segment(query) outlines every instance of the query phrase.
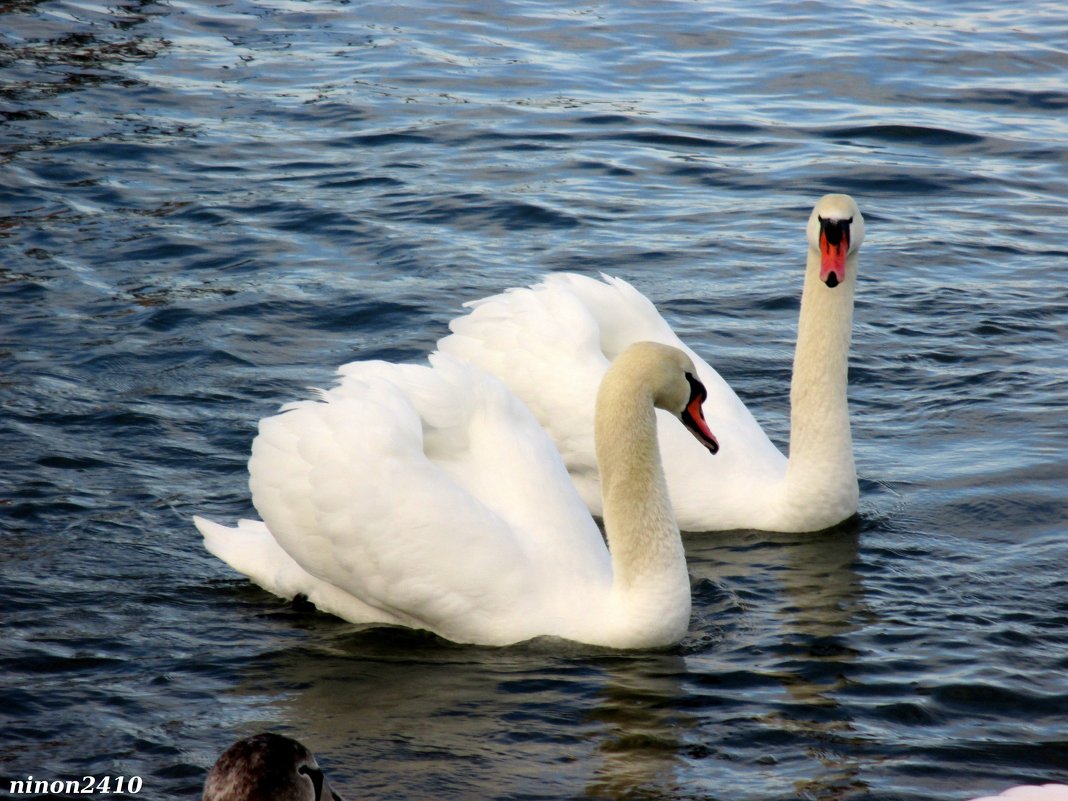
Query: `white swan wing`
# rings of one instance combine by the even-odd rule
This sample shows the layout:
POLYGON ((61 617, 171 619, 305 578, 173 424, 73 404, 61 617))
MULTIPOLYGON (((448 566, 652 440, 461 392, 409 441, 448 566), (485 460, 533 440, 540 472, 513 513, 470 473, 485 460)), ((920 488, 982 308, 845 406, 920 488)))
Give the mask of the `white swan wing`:
POLYGON ((353 391, 353 384, 381 380, 400 390, 420 420, 424 456, 467 493, 509 525, 525 549, 539 558, 555 558, 561 548, 583 562, 601 565, 606 556, 601 535, 572 486, 557 448, 525 404, 499 380, 473 365, 441 352, 429 356, 430 368, 417 365, 395 365, 383 362, 355 362, 338 369, 343 379, 327 397, 345 397, 353 391))
POLYGON ((478 366, 499 378, 525 403, 551 437, 586 504, 599 511, 600 495, 593 437, 594 406, 598 388, 610 361, 600 346, 600 329, 597 320, 580 298, 570 291, 557 291, 543 284, 530 288, 513 289, 470 305, 474 311, 449 323, 454 333, 439 342, 439 350, 478 366))
MULTIPOLYGON (((578 298, 591 315, 599 332, 601 349, 609 361, 636 341, 653 341, 679 348, 690 357, 708 394, 703 406, 707 418, 717 425, 717 439, 722 431, 740 441, 744 439, 748 448, 767 446, 778 453, 745 405, 719 372, 681 340, 651 301, 625 280, 602 274, 601 280, 574 274, 556 274, 545 279, 542 286, 571 292, 578 298)), ((684 436, 683 441, 696 446, 694 453, 701 453, 705 450, 690 437, 684 436)))
POLYGON ((648 299, 624 280, 603 275, 600 280, 573 274, 553 274, 531 288, 515 289, 468 304, 471 312, 450 322, 451 334, 439 342, 439 349, 471 362, 500 377, 526 403, 553 437, 582 497, 593 511, 599 514, 601 501, 592 438, 594 399, 601 378, 611 360, 633 342, 648 340, 679 347, 690 356, 708 393, 703 412, 722 447, 719 454, 712 456, 670 416, 660 412, 660 443, 673 504, 682 528, 731 528, 747 518, 753 497, 771 481, 781 481, 786 461, 739 398, 717 371, 684 344, 648 299))
POLYGON ((318 400, 291 404, 282 414, 262 420, 249 465, 253 502, 279 546, 310 575, 347 592, 363 603, 409 625, 425 627, 458 641, 509 642, 535 635, 570 586, 598 585, 609 576, 607 550, 548 441, 523 406, 496 380, 448 357, 436 357, 434 368, 365 363, 345 366, 341 384, 318 400))

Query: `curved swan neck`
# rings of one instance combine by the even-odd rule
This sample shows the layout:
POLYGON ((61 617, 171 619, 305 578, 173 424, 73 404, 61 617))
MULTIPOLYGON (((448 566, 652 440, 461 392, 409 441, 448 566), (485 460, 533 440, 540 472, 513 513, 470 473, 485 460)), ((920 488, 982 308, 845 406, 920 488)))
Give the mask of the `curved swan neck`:
POLYGON ((676 579, 681 571, 688 598, 688 582, 683 546, 669 497, 660 455, 653 392, 639 376, 612 366, 598 394, 595 418, 595 445, 601 477, 605 529, 612 560, 615 588, 628 591, 648 580, 662 580, 665 573, 676 579))
POLYGON ((791 422, 789 468, 791 472, 817 470, 835 475, 848 474, 855 483, 847 394, 848 367, 858 255, 855 250, 846 261, 846 278, 839 287, 829 288, 819 280, 820 255, 810 247, 801 304, 791 387, 791 422))

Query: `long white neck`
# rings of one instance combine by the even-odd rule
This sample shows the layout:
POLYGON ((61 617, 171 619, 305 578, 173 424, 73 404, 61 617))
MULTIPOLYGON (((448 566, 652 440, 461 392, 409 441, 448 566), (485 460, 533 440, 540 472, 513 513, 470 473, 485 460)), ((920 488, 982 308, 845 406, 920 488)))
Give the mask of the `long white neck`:
POLYGON ((857 486, 850 427, 847 394, 848 368, 857 267, 857 251, 847 258, 845 280, 835 288, 826 287, 819 279, 820 255, 810 247, 801 306, 791 388, 791 424, 789 458, 787 470, 787 492, 796 498, 804 495, 810 503, 856 507, 857 486))
POLYGON ((638 376, 618 375, 605 379, 599 392, 595 420, 595 445, 601 477, 605 529, 613 567, 613 590, 626 626, 638 636, 633 645, 639 647, 677 641, 688 628, 690 612, 690 588, 683 545, 669 497, 658 445, 656 414, 651 391, 638 376))

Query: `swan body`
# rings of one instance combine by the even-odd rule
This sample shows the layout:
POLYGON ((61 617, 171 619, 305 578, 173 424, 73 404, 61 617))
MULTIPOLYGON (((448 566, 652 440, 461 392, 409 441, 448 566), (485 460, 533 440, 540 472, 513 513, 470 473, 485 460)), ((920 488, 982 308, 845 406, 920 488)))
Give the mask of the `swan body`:
POLYGON ((604 376, 597 406, 597 454, 604 470, 606 546, 599 529, 572 484, 554 445, 524 405, 498 380, 471 365, 444 354, 432 354, 429 366, 360 362, 341 367, 341 382, 315 400, 291 404, 280 414, 261 421, 249 464, 251 497, 263 521, 242 521, 233 529, 196 517, 208 550, 264 588, 285 598, 301 593, 321 609, 357 623, 381 623, 427 629, 455 642, 506 645, 546 634, 621 649, 672 645, 686 634, 690 613, 689 580, 680 535, 667 495, 657 441, 655 405, 682 419, 710 450, 717 447, 700 411, 703 394, 690 359, 678 350, 653 343, 637 343, 621 354, 604 376))
POLYGON ((278 734, 264 733, 242 739, 228 747, 220 756, 206 778, 202 801, 344 801, 331 787, 312 753, 300 742, 278 734))
POLYGON ((855 514, 859 495, 852 446, 847 400, 847 375, 858 252, 864 236, 864 220, 853 199, 845 195, 827 195, 816 203, 807 225, 808 252, 791 389, 791 426, 789 459, 777 449, 733 390, 714 369, 683 344, 651 302, 624 280, 602 275, 600 280, 572 274, 552 274, 533 287, 515 289, 468 304, 472 311, 450 322, 451 333, 438 343, 439 349, 470 362, 498 376, 525 402, 554 439, 581 496, 595 515, 603 513, 593 442, 593 401, 600 378, 613 358, 635 340, 657 341, 682 349, 694 362, 709 395, 704 407, 707 418, 713 420, 722 450, 715 458, 662 417, 660 437, 671 500, 681 529, 696 531, 747 528, 774 531, 814 531, 830 527, 855 514))

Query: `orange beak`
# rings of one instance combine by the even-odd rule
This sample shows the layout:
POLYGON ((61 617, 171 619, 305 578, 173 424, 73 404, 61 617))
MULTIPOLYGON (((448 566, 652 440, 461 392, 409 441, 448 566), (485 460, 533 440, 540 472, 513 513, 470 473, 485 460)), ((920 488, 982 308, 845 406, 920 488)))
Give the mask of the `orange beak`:
POLYGON ((691 395, 681 416, 682 421, 687 428, 712 454, 716 454, 720 448, 718 442, 706 423, 703 413, 702 405, 707 396, 707 391, 702 383, 688 372, 686 377, 691 387, 691 395))
POLYGON ((846 275, 846 260, 850 243, 850 226, 852 218, 845 220, 831 220, 820 217, 819 221, 821 227, 819 239, 821 257, 820 280, 832 289, 845 281, 846 275))

